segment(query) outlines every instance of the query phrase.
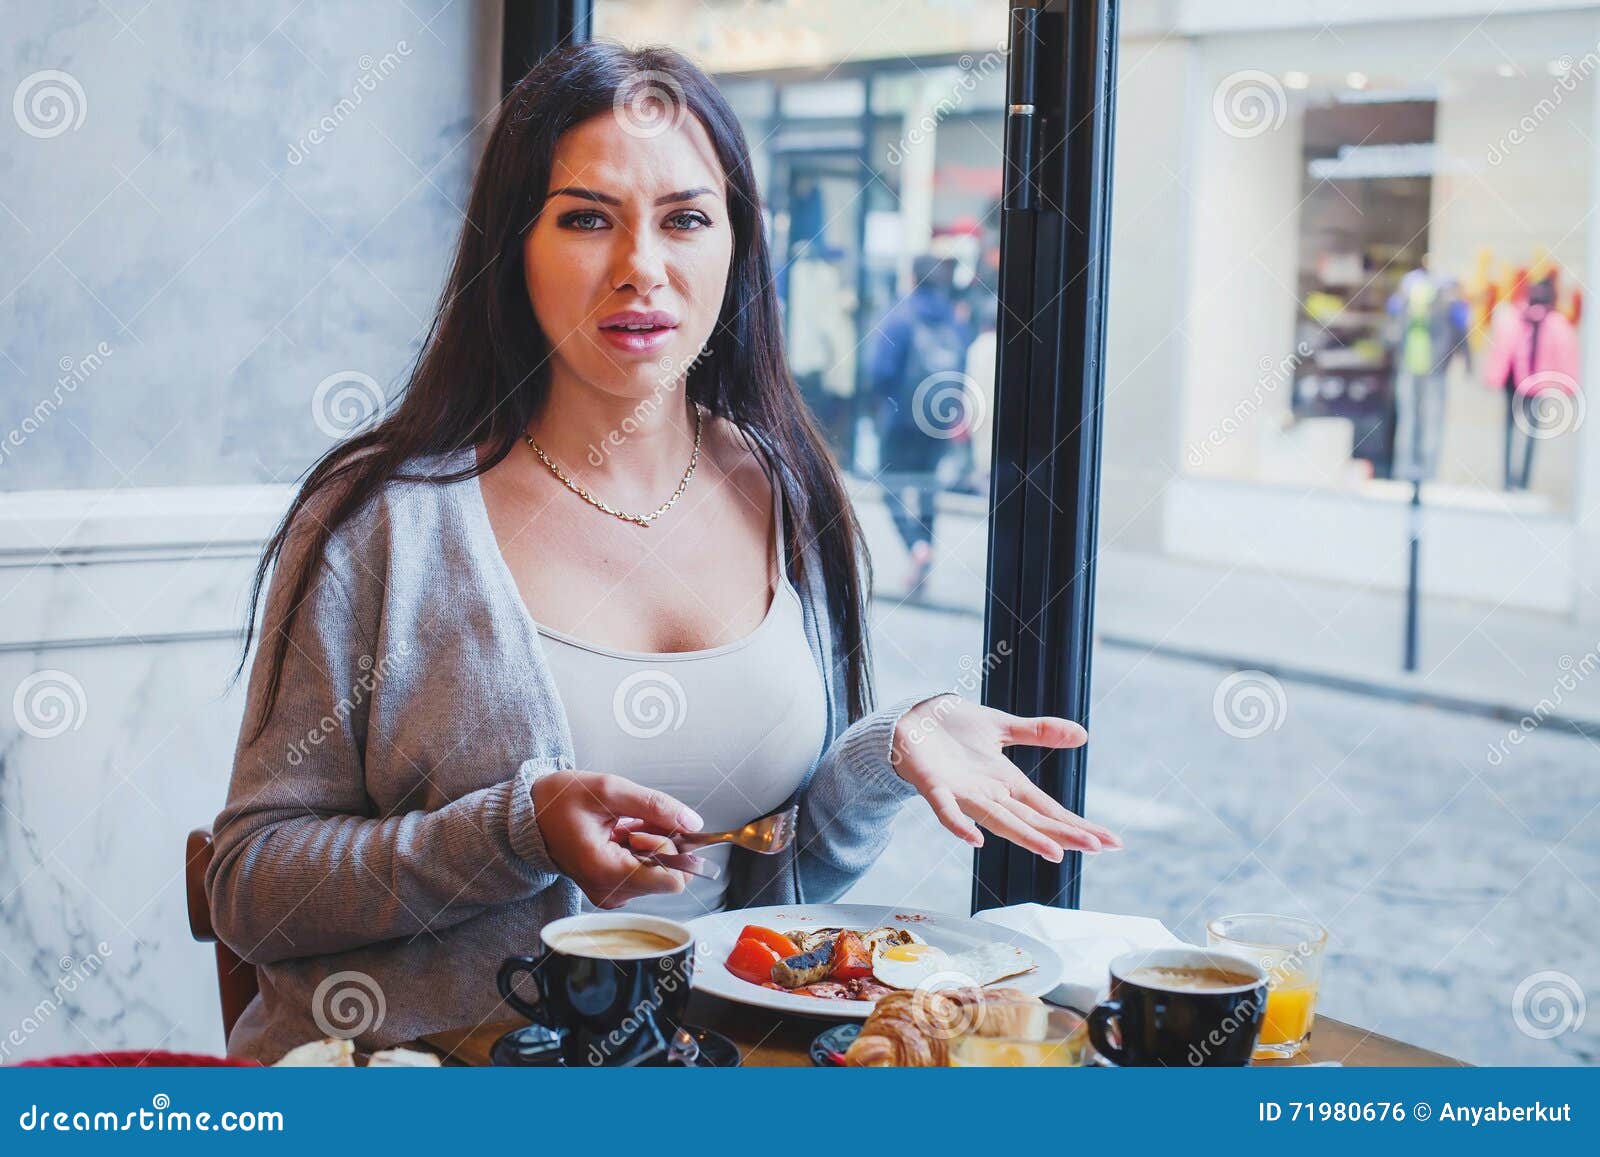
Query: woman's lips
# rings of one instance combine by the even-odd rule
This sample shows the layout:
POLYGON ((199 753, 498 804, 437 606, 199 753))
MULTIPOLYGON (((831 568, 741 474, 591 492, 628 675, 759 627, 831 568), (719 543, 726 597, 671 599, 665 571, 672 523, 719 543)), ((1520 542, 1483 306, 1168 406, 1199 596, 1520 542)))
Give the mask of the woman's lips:
POLYGON ((630 353, 651 353, 666 345, 670 341, 675 327, 661 327, 649 330, 634 330, 601 327, 600 332, 603 339, 620 351, 630 353))

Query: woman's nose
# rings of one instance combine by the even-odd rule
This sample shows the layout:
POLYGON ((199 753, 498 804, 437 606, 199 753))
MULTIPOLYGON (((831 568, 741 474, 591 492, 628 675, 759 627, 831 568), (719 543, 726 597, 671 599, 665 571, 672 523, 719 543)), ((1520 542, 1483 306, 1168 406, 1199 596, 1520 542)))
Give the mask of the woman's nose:
POLYGON ((617 290, 627 285, 642 294, 647 294, 653 289, 666 283, 666 266, 664 253, 660 241, 647 231, 618 230, 620 252, 614 274, 614 285, 617 290))

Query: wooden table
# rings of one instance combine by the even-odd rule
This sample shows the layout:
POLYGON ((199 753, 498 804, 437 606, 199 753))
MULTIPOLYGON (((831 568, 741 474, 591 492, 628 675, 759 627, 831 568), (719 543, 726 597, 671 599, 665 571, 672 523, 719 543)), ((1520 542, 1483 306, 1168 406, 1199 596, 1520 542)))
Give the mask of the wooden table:
MULTIPOLYGON (((810 1042, 831 1021, 780 1015, 695 992, 690 1001, 688 1022, 722 1032, 739 1046, 746 1066, 812 1066, 808 1051, 810 1042)), ((1257 1064, 1276 1066, 1331 1061, 1359 1067, 1464 1067, 1462 1062, 1321 1015, 1316 1019, 1309 1053, 1291 1061, 1264 1061, 1257 1064)), ((502 1034, 527 1022, 519 1021, 487 1024, 478 1028, 447 1031, 422 1038, 423 1042, 443 1054, 447 1063, 487 1066, 490 1048, 502 1034)))

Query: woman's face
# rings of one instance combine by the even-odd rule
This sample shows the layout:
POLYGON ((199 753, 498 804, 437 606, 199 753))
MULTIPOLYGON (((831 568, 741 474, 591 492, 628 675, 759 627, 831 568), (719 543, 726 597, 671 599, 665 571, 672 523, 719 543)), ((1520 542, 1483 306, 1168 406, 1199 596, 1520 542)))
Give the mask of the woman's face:
POLYGON ((597 389, 621 398, 645 399, 677 384, 711 334, 720 311, 730 267, 733 240, 722 171, 707 133, 696 117, 685 113, 676 125, 647 137, 624 117, 607 113, 590 119, 565 132, 558 141, 548 195, 525 241, 526 282, 534 314, 551 346, 552 379, 597 389), (648 312, 659 329, 629 334, 617 326, 648 312))

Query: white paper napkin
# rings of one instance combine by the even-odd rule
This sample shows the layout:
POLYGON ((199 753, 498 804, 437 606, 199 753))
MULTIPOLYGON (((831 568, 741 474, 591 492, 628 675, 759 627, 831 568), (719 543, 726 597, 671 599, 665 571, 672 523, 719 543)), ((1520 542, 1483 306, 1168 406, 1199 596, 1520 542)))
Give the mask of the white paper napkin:
POLYGON ((1185 943, 1155 918, 1052 907, 1032 902, 978 912, 973 918, 1029 935, 1050 944, 1062 958, 1063 968, 1057 987, 1045 996, 1045 1000, 1086 1012, 1104 996, 1109 988, 1108 965, 1114 957, 1134 949, 1181 945, 1185 943))

